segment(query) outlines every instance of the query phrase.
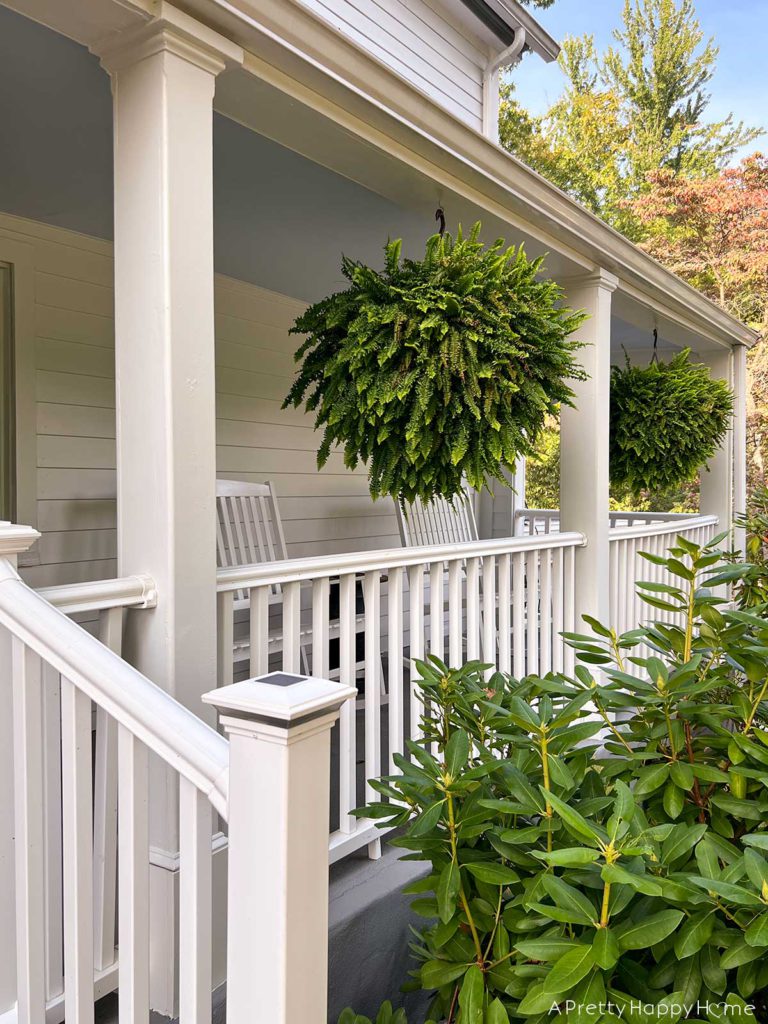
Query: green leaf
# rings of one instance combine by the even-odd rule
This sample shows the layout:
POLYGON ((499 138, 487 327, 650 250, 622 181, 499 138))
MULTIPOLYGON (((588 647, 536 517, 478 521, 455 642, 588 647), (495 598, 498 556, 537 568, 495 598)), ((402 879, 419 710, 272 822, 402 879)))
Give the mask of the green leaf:
POLYGON ((464 869, 480 881, 495 885, 508 885, 520 880, 518 873, 511 868, 501 864, 490 862, 471 862, 463 865, 464 869))
POLYGON ((517 1014, 524 1016, 537 1016, 550 1010, 553 1003, 553 995, 549 992, 545 992, 543 983, 539 983, 531 986, 517 1008, 517 1014))
POLYGON ((485 1013, 484 1024, 509 1024, 509 1017, 506 1009, 500 999, 496 998, 490 1004, 485 1013))
POLYGON ((661 858, 663 864, 670 864, 686 855, 706 833, 708 827, 703 824, 691 826, 682 823, 676 826, 662 845, 661 858))
POLYGON ((595 921, 598 915, 594 906, 584 894, 555 875, 545 873, 541 880, 545 889, 559 909, 572 911, 580 914, 589 922, 595 921))
POLYGON ((663 803, 664 809, 671 819, 675 819, 679 817, 685 805, 685 793, 670 778, 665 787, 663 797, 663 803))
POLYGON ((525 940, 515 944, 514 948, 520 952, 529 959, 544 962, 558 959, 566 952, 573 948, 573 942, 569 939, 552 937, 533 940, 525 940))
POLYGON ((558 866, 583 865, 594 862, 600 855, 599 851, 587 848, 580 848, 576 847, 554 851, 550 853, 536 850, 531 851, 532 855, 542 860, 551 865, 558 866))
POLYGON ((575 945, 571 950, 563 955, 555 964, 544 980, 543 991, 559 998, 568 992, 589 973, 595 963, 591 946, 575 945))
POLYGON ((709 940, 715 924, 715 918, 712 910, 705 910, 694 915, 686 921, 676 937, 674 948, 676 956, 681 960, 698 952, 709 940))
POLYGON ((601 837, 595 829, 581 814, 554 794, 545 790, 544 787, 540 787, 543 795, 548 799, 551 806, 569 827, 584 838, 598 845, 601 837))
POLYGON ((753 946, 748 944, 744 938, 738 937, 736 941, 725 950, 721 956, 720 965, 722 969, 727 970, 741 966, 763 955, 763 948, 759 946, 753 946))
POLYGON ((617 934, 619 946, 622 951, 647 948, 656 944, 666 938, 677 928, 684 916, 683 911, 671 910, 666 910, 639 921, 622 927, 617 934))
POLYGON ((610 928, 604 927, 596 930, 592 945, 593 955, 596 965, 605 970, 611 970, 619 959, 620 949, 617 937, 610 928))
POLYGON ((665 762, 646 767, 638 773, 638 780, 633 792, 635 798, 648 795, 654 792, 658 789, 666 782, 670 772, 670 764, 665 762))
POLYGON ((455 980, 463 975, 467 969, 468 965, 444 960, 430 960, 423 964, 421 970, 421 981, 423 989, 437 989, 455 980))
POLYGON ((485 989, 483 974, 478 965, 472 965, 467 971, 459 993, 459 1004, 461 1011, 461 1020, 467 1024, 483 1024, 483 1008, 485 989))
POLYGON ((445 748, 445 767, 453 779, 457 778, 462 770, 466 765, 468 760, 470 747, 470 736, 465 730, 456 730, 451 736, 445 748))
POLYGON ((768 910, 755 918, 751 923, 744 934, 745 939, 747 944, 753 947, 764 947, 768 946, 768 910))
POLYGON ((651 876, 644 874, 635 874, 617 864, 603 866, 601 873, 603 880, 616 884, 625 884, 638 891, 650 896, 658 896, 662 894, 662 885, 651 876))
POLYGON ((410 826, 408 830, 409 835, 415 838, 423 836, 433 830, 441 818, 445 803, 443 799, 429 806, 410 826))
POLYGON ((446 923, 453 917, 456 909, 456 903, 460 886, 460 870, 456 862, 451 861, 442 871, 435 891, 440 919, 446 923))

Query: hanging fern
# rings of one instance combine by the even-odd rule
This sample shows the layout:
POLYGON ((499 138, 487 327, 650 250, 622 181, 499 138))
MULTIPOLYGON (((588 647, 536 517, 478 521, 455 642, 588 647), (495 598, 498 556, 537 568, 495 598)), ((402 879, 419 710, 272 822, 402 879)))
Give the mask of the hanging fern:
POLYGON ((612 366, 610 414, 610 473, 612 485, 628 487, 635 496, 643 490, 656 490, 676 486, 694 478, 699 468, 714 455, 727 430, 733 407, 733 396, 725 381, 713 379, 706 365, 690 362, 690 349, 685 349, 667 362, 653 362, 645 367, 631 366, 628 357, 624 367, 612 366))
POLYGON ((463 479, 478 490, 493 478, 503 481, 502 468, 511 468, 519 455, 532 455, 547 415, 574 397, 565 380, 585 378, 574 354, 580 343, 568 339, 584 317, 560 306, 561 290, 554 282, 536 279, 543 261, 529 261, 522 249, 505 249, 502 239, 487 248, 478 241, 479 223, 467 238, 435 235, 428 240, 424 260, 401 260, 401 241, 388 242, 383 273, 344 257, 341 268, 351 287, 311 306, 296 322, 292 332, 308 336, 294 357, 303 361, 285 403, 317 412, 315 427, 325 429, 317 466, 324 466, 334 445, 343 447, 345 465, 351 470, 361 463, 368 467, 371 496, 389 495, 406 502, 459 495, 463 479))

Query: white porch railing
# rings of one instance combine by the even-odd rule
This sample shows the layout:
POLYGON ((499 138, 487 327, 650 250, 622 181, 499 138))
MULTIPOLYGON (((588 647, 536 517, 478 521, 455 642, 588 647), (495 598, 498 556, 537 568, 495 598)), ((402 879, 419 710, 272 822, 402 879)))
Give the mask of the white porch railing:
POLYGON ((221 569, 218 573, 219 685, 231 683, 237 671, 251 677, 276 668, 289 672, 310 671, 317 677, 336 676, 354 686, 360 674, 359 697, 342 707, 338 737, 338 763, 331 783, 338 795, 338 820, 329 840, 331 861, 376 840, 380 833, 371 823, 352 817, 351 810, 377 795, 358 778, 358 763, 362 763, 366 780, 393 769, 393 754, 404 751, 406 738, 418 738, 421 708, 415 697, 410 662, 430 652, 454 666, 466 659, 481 659, 516 675, 570 668, 569 653, 558 633, 574 629, 574 551, 585 542, 582 534, 570 533, 426 547, 364 552, 221 569), (358 708, 362 702, 363 728, 358 736, 358 708))
MULTIPOLYGON (((522 508, 515 511, 515 536, 547 535, 559 531, 560 512, 556 509, 540 509, 522 508)), ((681 521, 692 518, 690 513, 664 513, 658 512, 612 511, 608 513, 610 528, 681 521)))
MULTIPOLYGON (((716 535, 718 527, 718 517, 713 515, 676 517, 669 521, 617 527, 610 531, 610 624, 620 633, 636 628, 651 617, 651 610, 637 594, 636 581, 679 585, 679 578, 674 578, 662 567, 640 557, 641 552, 663 556, 674 542, 676 537, 681 536, 697 544, 706 543, 716 535)), ((652 609, 652 617, 657 621, 673 621, 675 617, 673 613, 660 609, 652 609)))

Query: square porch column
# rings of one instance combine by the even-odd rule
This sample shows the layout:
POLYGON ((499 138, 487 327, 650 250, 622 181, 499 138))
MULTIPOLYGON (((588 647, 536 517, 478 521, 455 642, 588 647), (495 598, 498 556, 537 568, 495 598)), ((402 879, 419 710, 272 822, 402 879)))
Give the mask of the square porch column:
POLYGON ((609 431, 611 316, 611 298, 619 279, 602 269, 566 282, 566 301, 571 308, 585 310, 589 317, 573 336, 586 344, 577 356, 588 375, 588 380, 573 383, 575 408, 563 407, 561 411, 560 531, 579 531, 587 537, 587 545, 576 550, 575 585, 575 610, 579 629, 581 615, 587 613, 607 624, 609 617, 609 431))
MULTIPOLYGON (((119 33, 94 47, 111 78, 114 115, 115 341, 117 439, 118 570, 121 575, 148 573, 157 584, 157 608, 130 620, 127 656, 142 672, 200 715, 200 697, 216 680, 215 405, 213 262, 213 100, 216 77, 230 63, 243 62, 239 47, 162 1, 152 8, 156 16, 137 29, 119 33)), ((178 790, 171 773, 153 761, 150 788, 150 889, 152 898, 151 1005, 158 1012, 172 1017, 177 1013, 175 909, 178 896, 178 790)))

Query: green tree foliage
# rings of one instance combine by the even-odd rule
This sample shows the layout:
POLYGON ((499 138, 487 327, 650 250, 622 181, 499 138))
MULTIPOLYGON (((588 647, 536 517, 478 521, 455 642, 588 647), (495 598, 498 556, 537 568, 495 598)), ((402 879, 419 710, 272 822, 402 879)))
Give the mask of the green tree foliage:
POLYGON ((506 249, 501 239, 486 248, 478 239, 479 223, 467 238, 435 235, 428 240, 423 260, 401 259, 401 242, 388 242, 383 273, 345 258, 342 267, 351 287, 312 306, 296 322, 293 332, 307 335, 295 358, 303 361, 285 403, 317 411, 316 426, 325 429, 317 463, 322 468, 335 444, 343 446, 346 467, 367 464, 372 497, 387 495, 406 502, 459 495, 465 480, 478 490, 493 478, 505 482, 501 469, 512 468, 519 455, 532 455, 547 415, 573 398, 567 379, 584 379, 574 353, 580 345, 568 337, 585 318, 561 306, 562 292, 554 282, 541 278, 542 260, 529 261, 522 249, 506 249))
POLYGON ((647 555, 675 582, 638 584, 652 616, 657 609, 665 620, 621 635, 589 618, 590 632, 567 636, 580 662, 573 676, 509 678, 475 662, 453 670, 434 659, 419 665, 426 746, 411 744, 409 757, 394 756, 400 774, 372 783, 382 799, 358 813, 404 830, 394 841, 409 857, 431 863, 429 875, 410 886, 414 910, 426 920, 413 947, 418 963, 413 984, 434 994, 431 1017, 457 1024, 509 1024, 511 1020, 588 1022, 680 1020, 685 1006, 710 1005, 706 1020, 765 1021, 768 1008, 768 808, 765 785, 768 756, 768 625, 765 618, 734 609, 716 593, 723 583, 739 578, 747 567, 723 563, 717 538, 703 548, 679 537, 666 557, 647 555), (581 1011, 567 1010, 567 999, 585 1005, 581 1011))
POLYGON ((633 366, 627 358, 625 367, 612 366, 610 402, 610 476, 613 484, 626 487, 635 496, 644 490, 659 490, 676 486, 694 478, 699 469, 717 450, 729 425, 733 407, 733 396, 726 382, 712 378, 706 365, 690 362, 690 350, 686 349, 673 357, 669 362, 653 361, 647 366, 633 366))
POLYGON ((514 93, 507 89, 502 98, 500 125, 501 142, 532 166, 620 230, 636 239, 643 233, 627 201, 648 191, 647 174, 663 169, 682 175, 707 176, 722 168, 736 151, 760 133, 729 117, 720 121, 707 121, 708 94, 706 90, 716 67, 718 52, 713 40, 704 40, 692 0, 625 0, 621 27, 614 31, 615 45, 599 56, 591 36, 565 39, 560 61, 566 80, 565 91, 542 118, 531 118, 514 99, 514 93))

